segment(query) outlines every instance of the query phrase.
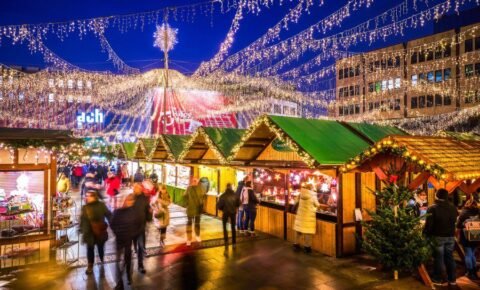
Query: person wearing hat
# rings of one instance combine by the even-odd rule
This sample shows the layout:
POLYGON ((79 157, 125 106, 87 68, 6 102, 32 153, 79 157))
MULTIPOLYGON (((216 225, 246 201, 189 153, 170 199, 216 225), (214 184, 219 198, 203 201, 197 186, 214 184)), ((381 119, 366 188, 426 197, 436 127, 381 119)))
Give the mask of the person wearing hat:
POLYGON ((445 189, 440 189, 436 191, 435 199, 435 203, 427 209, 427 217, 424 230, 424 234, 432 238, 436 243, 433 254, 434 262, 434 271, 432 279, 433 284, 439 285, 442 284, 442 268, 446 267, 447 276, 449 285, 454 286, 456 285, 455 260, 454 262, 453 253, 455 246, 455 226, 458 213, 456 208, 448 199, 448 191, 445 189))

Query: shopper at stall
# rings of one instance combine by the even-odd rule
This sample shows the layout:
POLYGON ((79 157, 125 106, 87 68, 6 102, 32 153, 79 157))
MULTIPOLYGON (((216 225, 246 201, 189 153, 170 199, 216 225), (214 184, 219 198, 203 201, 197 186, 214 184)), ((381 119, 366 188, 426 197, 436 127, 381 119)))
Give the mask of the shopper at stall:
POLYGON ((77 189, 83 176, 83 169, 81 165, 77 161, 74 166, 72 171, 73 179, 73 186, 77 189))
POLYGON ((100 194, 101 185, 99 184, 98 183, 94 172, 90 172, 86 174, 83 182, 81 188, 81 196, 83 197, 87 191, 93 191, 97 192, 98 197, 101 198, 103 197, 100 194))
POLYGON ((474 280, 479 280, 477 273, 475 251, 478 246, 478 242, 470 241, 467 239, 463 230, 465 229, 465 222, 475 218, 478 222, 479 212, 478 203, 474 200, 473 196, 467 200, 458 218, 457 224, 456 226, 459 232, 460 238, 460 244, 463 246, 465 254, 465 259, 466 275, 469 279, 474 280))
POLYGON ((117 200, 117 195, 119 194, 120 190, 120 182, 121 184, 120 178, 110 171, 107 175, 107 179, 105 181, 105 190, 108 197, 108 198, 110 209, 114 210, 116 208, 117 200))
POLYGON ((233 190, 232 186, 229 182, 225 191, 220 197, 217 204, 217 208, 222 211, 222 220, 224 237, 225 247, 226 251, 228 247, 228 238, 227 223, 229 219, 231 225, 232 245, 235 249, 236 245, 236 228, 235 230, 236 222, 235 216, 240 204, 240 200, 233 190))
POLYGON ((457 210, 455 206, 448 201, 449 195, 447 190, 443 189, 439 189, 436 193, 435 198, 435 203, 428 208, 426 221, 424 231, 425 234, 433 239, 436 244, 434 250, 433 256, 434 260, 434 271, 432 279, 433 283, 438 285, 442 283, 442 268, 445 267, 446 269, 449 285, 456 285, 455 262, 453 257, 453 253, 455 245, 455 227, 457 216, 457 210))
POLYGON ((152 215, 148 197, 143 193, 143 187, 141 183, 134 183, 133 188, 133 192, 135 196, 134 208, 138 219, 137 232, 134 238, 134 244, 137 252, 138 270, 141 273, 145 275, 146 271, 144 267, 143 260, 145 253, 145 233, 147 221, 148 222, 152 220, 152 215))
POLYGON ((134 182, 143 182, 145 178, 143 171, 143 168, 141 167, 139 167, 134 175, 134 182))
POLYGON ((150 173, 149 179, 155 184, 159 183, 158 182, 158 176, 155 170, 156 169, 153 169, 151 175, 150 173))
POLYGON ((421 191, 421 192, 415 194, 413 198, 408 202, 408 206, 409 206, 413 209, 415 216, 420 217, 418 216, 423 216, 426 214, 428 202, 427 199, 427 195, 425 191, 421 191))
POLYGON ((111 228, 116 237, 116 274, 117 284, 115 289, 123 289, 123 273, 126 269, 126 273, 129 286, 132 281, 131 261, 132 257, 132 251, 131 247, 135 234, 138 230, 138 226, 139 222, 138 217, 133 206, 135 202, 135 196, 132 194, 126 196, 122 207, 115 210, 112 217, 111 228), (121 262, 122 254, 124 257, 124 262, 122 266, 121 262))
POLYGON ((153 215, 155 226, 159 229, 160 233, 160 246, 163 247, 165 246, 166 233, 170 220, 170 215, 168 207, 171 203, 171 200, 165 185, 160 185, 159 187, 158 194, 156 198, 152 203, 153 215))
POLYGON ((192 236, 192 224, 194 224, 196 239, 197 242, 201 242, 200 233, 200 225, 201 215, 203 211, 204 201, 206 197, 206 193, 204 187, 199 183, 197 178, 192 178, 190 186, 188 186, 184 194, 184 200, 186 208, 187 218, 187 224, 186 228, 187 236, 187 246, 191 246, 192 236))
POLYGON ((294 244, 293 246, 295 250, 300 250, 300 240, 303 235, 304 241, 304 251, 307 253, 311 253, 311 248, 313 236, 316 232, 316 210, 320 205, 318 201, 316 192, 312 191, 312 184, 307 184, 301 188, 300 193, 296 202, 298 203, 294 226, 295 234, 294 244))
POLYGON ((124 186, 129 186, 130 184, 130 174, 129 172, 127 163, 124 163, 121 167, 122 178, 122 182, 124 186))
MULTIPOLYGON (((240 234, 244 234, 246 229, 245 228, 245 210, 243 204, 241 203, 239 207, 237 217, 237 221, 236 223, 238 227, 239 231, 240 234)), ((248 180, 248 176, 244 176, 243 180, 239 181, 235 192, 239 200, 240 200, 241 194, 246 181, 248 180)))
POLYGON ((102 263, 104 262, 104 245, 108 238, 107 227, 107 222, 112 217, 110 212, 103 202, 99 201, 97 192, 93 191, 86 191, 86 204, 82 207, 80 221, 80 231, 82 235, 83 243, 85 243, 87 248, 87 254, 88 266, 85 274, 91 274, 93 271, 94 258, 95 256, 94 251, 96 245, 99 257, 102 263))
POLYGON ((248 231, 247 234, 251 236, 255 236, 255 221, 257 213, 257 205, 260 203, 252 188, 252 184, 251 181, 247 181, 242 189, 242 193, 240 199, 245 211, 245 221, 244 228, 248 231))
POLYGON ((62 197, 66 196, 70 189, 70 181, 67 176, 63 173, 60 173, 57 183, 57 191, 60 197, 62 197))

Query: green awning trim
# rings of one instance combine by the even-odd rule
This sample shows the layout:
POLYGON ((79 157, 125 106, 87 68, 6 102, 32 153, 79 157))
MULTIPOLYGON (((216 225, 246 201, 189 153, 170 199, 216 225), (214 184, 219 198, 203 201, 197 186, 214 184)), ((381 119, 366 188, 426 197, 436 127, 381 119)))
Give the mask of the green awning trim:
POLYGON ((223 128, 203 127, 205 132, 218 149, 222 155, 226 158, 226 157, 230 156, 232 150, 235 145, 240 142, 241 139, 246 130, 242 129, 227 128, 223 128))
POLYGON ((131 159, 135 157, 136 142, 126 142, 124 143, 123 144, 123 148, 124 148, 127 159, 131 159))
POLYGON ((154 150, 156 149, 157 139, 153 138, 142 138, 141 140, 145 149, 146 153, 145 151, 146 156, 148 156, 151 154, 152 150, 154 150))
POLYGON ((190 135, 171 135, 165 134, 163 136, 171 152, 174 156, 175 159, 179 159, 178 158, 182 151, 183 153, 184 148, 190 137, 190 135))
POLYGON ((373 143, 375 143, 384 138, 390 135, 408 135, 403 131, 395 127, 391 126, 383 126, 365 123, 345 123, 350 126, 367 138, 373 143))
POLYGON ((341 124, 335 121, 276 116, 267 116, 271 121, 282 130, 297 144, 308 154, 321 165, 339 165, 345 163, 363 151, 371 145, 355 133, 351 131, 341 124))

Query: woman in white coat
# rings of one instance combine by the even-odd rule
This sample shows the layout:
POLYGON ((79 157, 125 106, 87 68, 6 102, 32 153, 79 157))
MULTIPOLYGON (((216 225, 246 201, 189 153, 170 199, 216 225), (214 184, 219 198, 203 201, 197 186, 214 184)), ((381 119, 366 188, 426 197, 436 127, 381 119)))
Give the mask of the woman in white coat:
POLYGON ((301 190, 297 200, 298 206, 297 212, 294 225, 294 230, 296 231, 294 243, 294 250, 300 250, 299 242, 303 234, 304 237, 304 250, 307 254, 311 252, 312 238, 316 231, 316 211, 319 205, 319 203, 316 194, 312 189, 312 184, 307 184, 301 188, 301 190))
POLYGON ((159 229, 160 233, 160 246, 165 246, 166 233, 170 220, 170 215, 168 207, 171 203, 171 200, 165 185, 160 185, 157 198, 152 202, 153 215, 155 226, 159 229))

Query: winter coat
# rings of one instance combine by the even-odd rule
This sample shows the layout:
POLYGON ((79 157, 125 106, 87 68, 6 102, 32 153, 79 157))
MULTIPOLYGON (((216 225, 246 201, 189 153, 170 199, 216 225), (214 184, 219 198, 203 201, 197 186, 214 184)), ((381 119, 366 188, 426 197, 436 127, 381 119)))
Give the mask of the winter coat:
POLYGON ((99 193, 99 191, 97 187, 98 184, 96 179, 93 173, 87 173, 84 180, 82 184, 81 191, 81 195, 84 196, 86 192, 90 190, 94 190, 95 192, 99 193))
POLYGON ((223 212, 223 216, 235 214, 240 205, 240 200, 239 198, 233 190, 228 190, 228 189, 221 195, 220 196, 217 204, 217 208, 223 212))
POLYGON ((73 175, 77 177, 82 177, 83 175, 83 168, 80 166, 75 166, 73 169, 73 175))
POLYGON ((66 178, 60 178, 57 183, 57 192, 66 193, 70 188, 70 181, 69 179, 65 177, 66 178))
POLYGON ((99 243, 105 243, 108 239, 108 234, 106 230, 107 226, 107 222, 111 220, 111 213, 105 205, 104 203, 97 200, 91 203, 87 204, 82 207, 80 221, 80 231, 82 234, 83 243, 85 243, 90 246, 99 243), (104 233, 100 236, 95 236, 92 229, 92 223, 98 224, 103 223, 105 227, 104 233))
POLYGON ((456 226, 457 229, 460 229, 460 243, 465 247, 476 247, 480 244, 477 242, 472 242, 467 240, 464 234, 463 228, 464 229, 465 228, 464 223, 466 220, 475 217, 479 215, 479 209, 477 208, 463 208, 458 218, 456 226))
POLYGON ((151 221, 152 220, 152 216, 149 203, 149 199, 143 194, 139 194, 141 195, 135 195, 135 201, 133 207, 135 208, 135 212, 138 217, 138 227, 137 234, 143 233, 145 230, 147 221, 151 221))
POLYGON ((131 246, 133 240, 138 229, 139 219, 138 221, 139 216, 135 212, 135 208, 133 206, 126 208, 120 208, 115 210, 112 217, 111 224, 111 228, 115 235, 116 239, 117 248, 119 248, 131 246))
POLYGON ((170 219, 170 215, 168 207, 171 203, 171 199, 167 192, 163 193, 165 194, 159 193, 159 197, 153 201, 151 205, 153 210, 153 217, 154 223, 157 228, 165 228, 169 225, 170 219), (160 212, 164 214, 159 218, 155 217, 155 215, 160 212))
POLYGON ((316 210, 319 205, 315 192, 302 188, 299 195, 298 200, 299 203, 294 225, 294 230, 301 233, 308 234, 315 234, 316 230, 316 210))
POLYGON ((434 204, 428 208, 427 213, 428 215, 426 219, 425 227, 423 232, 428 236, 441 237, 454 237, 455 233, 455 225, 458 213, 456 208, 453 204, 448 201, 444 201, 436 200, 434 204))
POLYGON ((120 183, 121 183, 120 179, 116 176, 110 178, 107 178, 105 181, 106 193, 111 197, 112 197, 119 193, 120 187, 120 183))
POLYGON ((122 178, 124 179, 128 179, 130 178, 130 174, 129 174, 127 166, 126 167, 125 165, 121 167, 122 178))
POLYGON ((203 211, 204 201, 206 197, 206 193, 204 188, 201 184, 193 186, 189 186, 186 190, 184 194, 184 200, 186 208, 186 212, 188 217, 192 217, 200 215, 203 211))
MULTIPOLYGON (((251 188, 244 186, 242 189, 242 193, 244 188, 248 190, 248 204, 246 204, 246 209, 248 209, 252 210, 257 208, 257 206, 260 202, 255 194, 254 190, 251 188)), ((242 198, 240 195, 240 199, 242 202, 242 198)), ((245 205, 243 205, 244 207, 245 209, 245 205)))

